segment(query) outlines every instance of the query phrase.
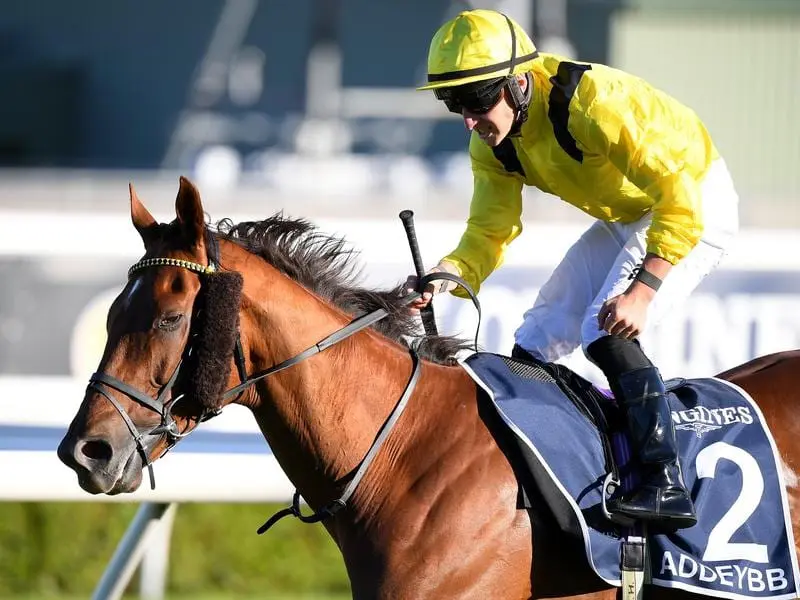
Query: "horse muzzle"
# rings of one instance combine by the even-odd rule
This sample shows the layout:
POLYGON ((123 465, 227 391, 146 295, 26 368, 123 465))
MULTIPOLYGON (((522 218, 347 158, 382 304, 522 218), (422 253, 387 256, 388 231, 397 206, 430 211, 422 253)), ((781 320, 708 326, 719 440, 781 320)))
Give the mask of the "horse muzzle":
POLYGON ((76 473, 80 487, 91 494, 107 494, 111 495, 135 491, 141 485, 143 464, 135 443, 128 439, 116 443, 103 437, 97 436, 86 437, 74 435, 70 429, 58 446, 58 455, 61 461, 76 473))

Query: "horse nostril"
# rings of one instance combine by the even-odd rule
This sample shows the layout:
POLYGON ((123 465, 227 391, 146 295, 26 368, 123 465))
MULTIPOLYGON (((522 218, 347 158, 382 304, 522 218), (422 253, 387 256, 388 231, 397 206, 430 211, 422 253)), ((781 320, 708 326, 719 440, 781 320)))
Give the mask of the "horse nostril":
POLYGON ((111 445, 102 440, 90 440, 81 445, 79 452, 85 457, 91 460, 107 462, 111 459, 113 452, 111 445))

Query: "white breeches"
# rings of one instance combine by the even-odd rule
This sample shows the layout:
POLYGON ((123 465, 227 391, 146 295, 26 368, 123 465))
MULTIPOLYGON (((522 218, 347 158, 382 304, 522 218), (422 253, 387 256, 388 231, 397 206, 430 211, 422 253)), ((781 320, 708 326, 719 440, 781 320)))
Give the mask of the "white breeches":
MULTIPOLYGON (((590 343, 607 334, 597 326, 597 314, 605 301, 625 291, 630 284, 632 271, 643 261, 646 254, 646 237, 651 217, 647 216, 633 223, 608 223, 597 220, 569 250, 542 288, 532 308, 525 312, 522 323, 515 334, 516 343, 535 356, 551 362, 568 355, 581 345, 584 351, 590 343)), ((738 230, 738 196, 724 161, 720 159, 713 163, 702 185, 702 204, 704 231, 700 242, 668 274, 649 308, 646 329, 654 325, 675 306, 683 302, 723 258, 738 230)))

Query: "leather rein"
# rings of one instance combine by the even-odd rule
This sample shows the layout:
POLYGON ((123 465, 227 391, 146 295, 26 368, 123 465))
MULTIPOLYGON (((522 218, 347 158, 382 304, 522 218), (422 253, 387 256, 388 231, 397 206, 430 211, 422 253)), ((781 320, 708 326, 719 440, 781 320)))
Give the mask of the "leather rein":
MULTIPOLYGON (((172 412, 176 404, 185 398, 184 393, 170 398, 184 361, 182 356, 171 376, 155 398, 106 373, 96 372, 90 377, 87 389, 99 393, 111 403, 121 416, 133 438, 149 475, 151 489, 155 489, 153 462, 162 457, 190 432, 181 432, 172 412), (160 424, 142 433, 110 390, 115 390, 160 415, 160 424), (154 461, 149 458, 147 438, 166 435, 167 447, 154 461)), ((369 466, 403 412, 420 376, 421 362, 415 350, 409 349, 412 360, 412 373, 401 396, 382 426, 341 496, 310 516, 302 515, 299 508, 300 494, 295 490, 291 506, 277 513, 257 530, 260 535, 283 517, 292 515, 307 523, 318 522, 335 514, 344 507, 365 474, 369 466)), ((245 360, 239 331, 237 330, 233 356, 241 383, 221 394, 223 401, 239 395, 252 385, 273 374, 289 368, 321 352, 372 325, 390 314, 386 309, 380 308, 359 317, 297 354, 258 373, 248 376, 245 367, 245 360)), ((184 268, 196 273, 202 278, 218 272, 220 266, 210 258, 207 266, 181 259, 160 257, 143 259, 128 269, 129 281, 145 269, 168 266, 184 268)), ((419 289, 423 289, 429 282, 444 279, 456 282, 466 290, 478 312, 478 323, 475 336, 476 351, 481 312, 476 295, 462 279, 449 273, 432 273, 420 279, 419 289)), ((203 422, 220 414, 222 409, 204 409, 197 421, 203 422)), ((420 296, 417 291, 404 296, 404 304, 409 304, 420 296)), ((185 352, 187 356, 192 352, 191 331, 185 352)))

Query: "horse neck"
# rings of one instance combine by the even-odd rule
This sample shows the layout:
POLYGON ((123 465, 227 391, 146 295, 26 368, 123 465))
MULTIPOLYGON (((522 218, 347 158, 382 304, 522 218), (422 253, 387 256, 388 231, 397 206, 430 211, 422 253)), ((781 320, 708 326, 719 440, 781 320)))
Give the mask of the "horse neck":
MULTIPOLYGON (((261 381, 243 403, 248 405, 282 468, 310 504, 317 507, 333 499, 339 489, 335 484, 356 467, 368 450, 378 430, 403 392, 411 373, 411 361, 408 351, 370 330, 364 330, 312 357, 261 381)), ((241 322, 242 338, 250 373, 257 373, 296 355, 347 324, 352 318, 331 306, 266 263, 249 260, 245 277, 241 322)))

